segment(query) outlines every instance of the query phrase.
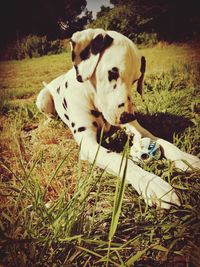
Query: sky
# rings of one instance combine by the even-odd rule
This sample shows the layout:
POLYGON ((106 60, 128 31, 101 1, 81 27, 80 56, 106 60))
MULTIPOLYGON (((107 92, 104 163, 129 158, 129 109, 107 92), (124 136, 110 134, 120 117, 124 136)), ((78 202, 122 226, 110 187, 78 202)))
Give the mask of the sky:
POLYGON ((97 12, 100 11, 100 8, 103 4, 104 6, 108 6, 110 5, 110 1, 108 0, 87 0, 87 8, 89 11, 93 11, 93 16, 95 17, 97 12))

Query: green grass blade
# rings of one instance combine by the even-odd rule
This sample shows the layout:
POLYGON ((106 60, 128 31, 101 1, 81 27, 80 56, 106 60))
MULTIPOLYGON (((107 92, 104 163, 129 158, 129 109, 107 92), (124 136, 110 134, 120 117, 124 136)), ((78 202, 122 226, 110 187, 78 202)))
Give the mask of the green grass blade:
POLYGON ((108 249, 106 266, 108 266, 110 250, 111 242, 114 235, 116 231, 119 219, 120 216, 122 203, 125 189, 126 174, 127 170, 128 160, 129 154, 129 150, 128 143, 129 145, 129 140, 128 140, 124 149, 124 150, 120 166, 119 174, 120 174, 123 164, 124 159, 125 159, 125 163, 124 167, 120 186, 120 179, 119 175, 118 177, 115 194, 114 199, 114 203, 112 217, 109 234, 109 244, 108 249))

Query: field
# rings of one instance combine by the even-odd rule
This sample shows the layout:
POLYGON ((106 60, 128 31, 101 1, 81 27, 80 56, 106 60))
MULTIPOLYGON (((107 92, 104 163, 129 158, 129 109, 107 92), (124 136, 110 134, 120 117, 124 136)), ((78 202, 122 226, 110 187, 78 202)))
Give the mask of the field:
MULTIPOLYGON (((69 130, 58 118, 48 122, 45 116, 39 113, 35 105, 35 101, 37 94, 42 87, 42 81, 49 82, 54 78, 71 68, 71 56, 68 52, 59 55, 55 55, 17 61, 0 62, 0 204, 1 215, 0 220, 0 266, 128 266, 199 266, 200 258, 200 183, 199 170, 194 169, 184 172, 174 167, 173 163, 164 159, 144 165, 144 169, 155 172, 174 186, 181 201, 181 206, 165 210, 147 207, 142 199, 131 186, 126 185, 119 220, 113 212, 116 202, 115 192, 116 188, 123 190, 123 185, 118 182, 118 178, 108 174, 104 171, 79 159, 79 150, 69 130), (113 221, 118 225, 116 231, 112 232, 113 221)), ((133 87, 133 92, 140 122, 155 134, 174 142, 181 149, 200 157, 200 117, 200 48, 195 44, 174 45, 160 44, 153 48, 142 49, 147 61, 147 71, 145 81, 145 99, 143 103, 133 87)))

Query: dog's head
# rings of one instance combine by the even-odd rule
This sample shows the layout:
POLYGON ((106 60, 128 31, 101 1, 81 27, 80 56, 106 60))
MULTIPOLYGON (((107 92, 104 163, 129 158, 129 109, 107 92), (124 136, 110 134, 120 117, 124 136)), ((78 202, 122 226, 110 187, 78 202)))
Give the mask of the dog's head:
POLYGON ((135 119, 134 112, 134 107, 132 102, 131 93, 132 84, 136 81, 138 81, 138 92, 142 94, 142 81, 144 73, 145 58, 140 56, 139 52, 131 40, 119 33, 112 31, 105 31, 101 29, 89 29, 74 33, 71 39, 72 59, 73 64, 76 70, 77 79, 79 82, 83 82, 87 80, 90 80, 96 91, 96 98, 95 103, 106 119, 111 125, 125 124, 135 119), (141 68, 141 61, 143 65, 141 68))

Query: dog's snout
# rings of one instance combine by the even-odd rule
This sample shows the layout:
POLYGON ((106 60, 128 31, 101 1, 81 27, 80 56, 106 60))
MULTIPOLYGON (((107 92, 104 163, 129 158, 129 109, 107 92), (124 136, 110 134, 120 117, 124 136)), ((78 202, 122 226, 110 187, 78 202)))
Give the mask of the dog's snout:
POLYGON ((79 73, 79 70, 77 65, 74 65, 74 66, 76 73, 76 77, 77 81, 82 83, 83 82, 83 78, 82 77, 79 73))
POLYGON ((130 122, 134 120, 136 120, 136 118, 134 114, 133 113, 123 112, 120 116, 120 123, 123 124, 130 122))

